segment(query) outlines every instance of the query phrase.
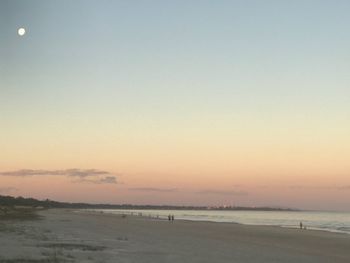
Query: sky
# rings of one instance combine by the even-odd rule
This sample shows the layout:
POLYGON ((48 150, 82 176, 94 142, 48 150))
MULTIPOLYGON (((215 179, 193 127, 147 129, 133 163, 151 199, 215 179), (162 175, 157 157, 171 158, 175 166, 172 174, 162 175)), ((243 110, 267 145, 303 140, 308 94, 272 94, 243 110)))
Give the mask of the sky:
POLYGON ((225 205, 290 207, 294 208, 350 211, 350 20, 350 1, 336 1, 253 1, 180 1, 106 1, 0 0, 0 194, 75 202, 192 205, 225 205), (19 27, 27 29, 24 37, 16 34, 19 27))

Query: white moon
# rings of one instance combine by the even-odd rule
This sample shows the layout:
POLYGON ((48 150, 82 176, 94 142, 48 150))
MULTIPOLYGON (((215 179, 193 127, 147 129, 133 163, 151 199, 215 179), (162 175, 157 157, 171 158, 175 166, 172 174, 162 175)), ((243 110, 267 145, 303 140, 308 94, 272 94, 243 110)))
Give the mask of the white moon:
POLYGON ((25 35, 26 31, 24 28, 19 28, 18 31, 18 35, 21 36, 25 35))

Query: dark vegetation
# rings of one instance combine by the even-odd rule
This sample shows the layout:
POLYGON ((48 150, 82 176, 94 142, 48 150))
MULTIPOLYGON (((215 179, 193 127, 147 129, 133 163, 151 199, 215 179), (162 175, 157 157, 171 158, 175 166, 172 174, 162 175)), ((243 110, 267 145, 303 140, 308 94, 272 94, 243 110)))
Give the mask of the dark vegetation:
POLYGON ((251 211, 295 211, 297 210, 286 208, 257 207, 243 207, 229 206, 217 207, 195 206, 180 206, 158 205, 143 205, 121 204, 99 204, 77 203, 58 202, 47 199, 45 200, 39 200, 31 198, 16 197, 8 196, 0 196, 0 207, 9 207, 22 206, 36 208, 62 208, 85 209, 159 209, 168 210, 166 209, 175 210, 225 210, 229 211, 234 210, 242 211, 246 210, 251 211))
MULTIPOLYGON (((27 207, 7 206, 0 206, 0 220, 33 220, 40 219, 40 216, 36 213, 36 209, 30 207, 26 208, 27 207)), ((0 226, 0 231, 1 229, 1 224, 0 226)))

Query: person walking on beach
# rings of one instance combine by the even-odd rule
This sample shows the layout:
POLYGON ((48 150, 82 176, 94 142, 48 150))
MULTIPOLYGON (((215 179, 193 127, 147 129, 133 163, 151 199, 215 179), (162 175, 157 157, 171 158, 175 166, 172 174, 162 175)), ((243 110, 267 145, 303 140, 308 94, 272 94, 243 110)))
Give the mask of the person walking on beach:
POLYGON ((174 221, 174 215, 172 215, 171 218, 172 221, 174 221))
POLYGON ((301 230, 302 228, 303 230, 303 223, 301 221, 299 225, 301 230))
POLYGON ((168 220, 171 221, 171 215, 169 213, 168 218, 168 220))

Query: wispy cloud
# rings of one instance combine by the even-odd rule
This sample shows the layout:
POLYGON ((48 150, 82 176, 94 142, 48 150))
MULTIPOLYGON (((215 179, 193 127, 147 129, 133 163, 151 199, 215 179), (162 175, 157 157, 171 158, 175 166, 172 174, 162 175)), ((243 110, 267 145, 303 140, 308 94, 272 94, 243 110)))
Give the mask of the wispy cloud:
POLYGON ((99 181, 100 183, 104 183, 115 184, 117 183, 117 180, 115 176, 108 176, 103 178, 102 177, 99 181))
POLYGON ((78 180, 73 182, 78 183, 85 183, 102 184, 117 184, 118 182, 116 176, 106 176, 108 177, 96 178, 81 178, 78 180))
POLYGON ((209 189, 205 189, 207 190, 203 190, 196 192, 197 194, 210 195, 243 195, 247 195, 248 193, 243 191, 229 190, 223 190, 209 189))
POLYGON ((129 188, 129 190, 134 191, 153 192, 176 192, 179 190, 176 188, 161 188, 145 187, 139 187, 137 188, 129 188))
POLYGON ((343 186, 337 186, 336 189, 339 190, 343 191, 348 190, 350 190, 350 185, 347 185, 343 186))
POLYGON ((117 177, 111 174, 110 172, 101 170, 93 169, 82 169, 72 168, 74 169, 52 170, 47 170, 39 169, 35 170, 33 169, 23 169, 19 170, 11 171, 0 172, 0 176, 26 177, 39 176, 64 176, 72 178, 77 178, 78 180, 74 182, 85 182, 99 184, 117 184, 117 177))
POLYGON ((17 191, 18 189, 14 187, 0 187, 0 193, 5 194, 17 191))
POLYGON ((307 188, 305 186, 301 185, 291 185, 287 187, 290 189, 295 190, 307 188))
POLYGON ((83 178, 91 176, 97 176, 110 174, 109 172, 100 170, 92 169, 79 169, 73 168, 75 169, 55 170, 39 170, 25 169, 13 171, 0 172, 0 175, 5 176, 20 176, 18 177, 34 176, 47 175, 58 176, 60 175, 72 177, 78 177, 83 178))
POLYGON ((350 185, 338 186, 340 185, 336 186, 332 185, 328 186, 320 186, 302 185, 292 185, 288 186, 289 189, 296 190, 310 189, 313 190, 338 190, 343 191, 350 190, 350 185))

